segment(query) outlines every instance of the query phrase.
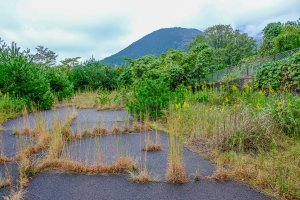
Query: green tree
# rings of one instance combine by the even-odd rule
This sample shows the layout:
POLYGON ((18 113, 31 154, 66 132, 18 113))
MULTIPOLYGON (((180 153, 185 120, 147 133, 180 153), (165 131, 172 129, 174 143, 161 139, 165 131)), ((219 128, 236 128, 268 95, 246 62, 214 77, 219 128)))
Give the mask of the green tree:
POLYGON ((37 53, 33 56, 33 60, 35 63, 47 65, 52 66, 56 64, 56 60, 58 56, 56 53, 43 46, 37 46, 36 49, 37 53))
POLYGON ((75 57, 73 58, 65 58, 64 60, 60 61, 62 64, 63 65, 67 67, 67 68, 71 68, 79 65, 79 59, 80 61, 81 57, 75 57))

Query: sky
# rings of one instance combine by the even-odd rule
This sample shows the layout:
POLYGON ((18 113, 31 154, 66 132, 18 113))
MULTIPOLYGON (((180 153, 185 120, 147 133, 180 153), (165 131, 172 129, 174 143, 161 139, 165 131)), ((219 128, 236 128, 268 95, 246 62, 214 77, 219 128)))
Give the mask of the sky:
POLYGON ((213 25, 220 24, 231 24, 233 28, 241 30, 254 37, 258 35, 266 24, 277 21, 285 22, 290 20, 294 21, 300 18, 300 4, 299 0, 180 0, 78 0, 0 0, 0 36, 6 43, 15 42, 24 49, 28 48, 34 51, 35 47, 39 45, 45 46, 59 55, 59 59, 74 57, 78 56, 87 59, 93 57, 99 60, 118 52, 143 36, 161 28, 175 27, 196 28, 202 31, 213 25))

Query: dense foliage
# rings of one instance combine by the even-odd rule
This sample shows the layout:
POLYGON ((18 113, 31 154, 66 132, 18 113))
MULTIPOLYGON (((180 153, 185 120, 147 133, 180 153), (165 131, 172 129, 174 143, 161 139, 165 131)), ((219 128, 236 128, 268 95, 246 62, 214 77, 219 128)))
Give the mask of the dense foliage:
POLYGON ((280 52, 289 50, 300 47, 300 25, 299 21, 295 21, 297 22, 292 22, 282 23, 278 22, 274 23, 269 23, 263 30, 263 41, 259 49, 259 53, 263 55, 269 55, 280 52))
POLYGON ((117 88, 117 82, 119 74, 119 69, 109 67, 93 59, 91 59, 87 61, 78 66, 73 69, 70 76, 76 90, 80 90, 91 89, 95 90, 100 89, 104 89, 111 90, 117 88))
POLYGON ((274 89, 293 89, 300 88, 300 51, 299 51, 289 58, 284 60, 278 61, 269 62, 265 63, 257 70, 256 75, 256 80, 260 87, 271 87, 274 89))
POLYGON ((44 109, 51 108, 54 98, 53 94, 50 89, 50 84, 46 77, 46 69, 32 62, 28 53, 29 52, 21 52, 19 48, 14 44, 10 47, 7 46, 3 43, 0 50, 0 89, 4 94, 7 93, 15 97, 22 98, 26 101, 29 106, 31 102, 44 109))

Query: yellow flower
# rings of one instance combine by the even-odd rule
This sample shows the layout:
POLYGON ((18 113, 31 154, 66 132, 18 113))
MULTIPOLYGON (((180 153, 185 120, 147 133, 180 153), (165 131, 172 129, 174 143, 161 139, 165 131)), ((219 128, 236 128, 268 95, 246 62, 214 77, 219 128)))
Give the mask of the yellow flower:
POLYGON ((280 100, 277 105, 278 109, 281 109, 282 107, 282 102, 280 100))
POLYGON ((181 103, 175 105, 176 110, 177 110, 181 107, 180 104, 181 103))
POLYGON ((232 91, 238 91, 238 87, 234 85, 232 87, 232 91))
POLYGON ((183 108, 189 108, 189 104, 186 102, 183 103, 183 108))
POLYGON ((256 107, 258 110, 261 108, 259 104, 257 104, 256 107))
POLYGON ((259 93, 258 91, 259 96, 264 96, 264 92, 260 90, 259 93))

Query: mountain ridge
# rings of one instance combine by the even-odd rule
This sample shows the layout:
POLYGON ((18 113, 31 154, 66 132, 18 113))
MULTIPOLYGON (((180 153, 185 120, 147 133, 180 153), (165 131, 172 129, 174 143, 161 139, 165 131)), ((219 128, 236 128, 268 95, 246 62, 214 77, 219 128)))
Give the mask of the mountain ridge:
POLYGON ((121 64, 125 64, 124 58, 129 58, 134 59, 146 55, 150 54, 155 55, 159 55, 165 52, 169 49, 174 49, 187 50, 189 44, 198 34, 204 34, 200 30, 193 28, 188 28, 175 27, 171 28, 165 28, 159 29, 148 34, 139 39, 117 53, 103 59, 101 62, 112 65, 121 64))

